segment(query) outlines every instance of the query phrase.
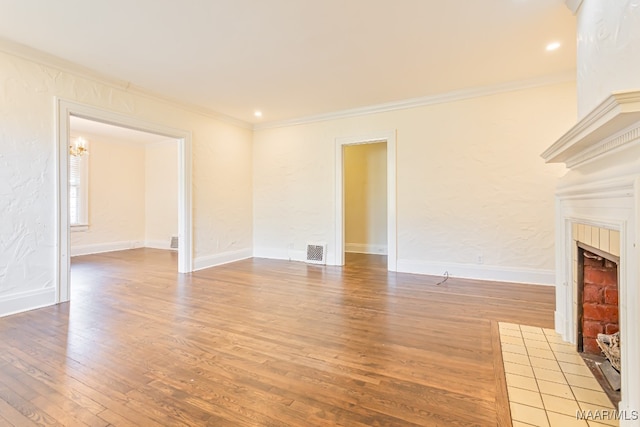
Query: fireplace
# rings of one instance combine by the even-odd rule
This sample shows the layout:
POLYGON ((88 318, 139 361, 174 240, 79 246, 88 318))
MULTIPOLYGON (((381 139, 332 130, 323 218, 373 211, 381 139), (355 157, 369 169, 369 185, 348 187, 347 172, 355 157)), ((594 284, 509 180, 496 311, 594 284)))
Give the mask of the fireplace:
MULTIPOLYGON (((593 329, 615 330, 613 315, 617 310, 618 326, 620 334, 621 386, 619 410, 630 412, 640 410, 640 337, 640 294, 639 290, 640 264, 637 246, 640 242, 640 90, 614 93, 580 121, 541 155, 548 162, 564 162, 569 169, 566 175, 560 179, 556 195, 556 298, 555 329, 565 340, 583 348, 593 348, 589 339, 593 329), (609 283, 598 289, 592 287, 594 279, 599 282, 604 277, 591 277, 589 287, 583 280, 585 275, 616 276, 617 309, 609 307, 614 301, 613 285, 609 283), (586 323, 585 310, 590 314, 604 314, 603 318, 586 323), (592 264, 599 272, 585 272, 583 264, 592 264), (594 300, 584 303, 585 296, 594 300)), ((621 421, 621 426, 639 426, 640 420, 621 421)))

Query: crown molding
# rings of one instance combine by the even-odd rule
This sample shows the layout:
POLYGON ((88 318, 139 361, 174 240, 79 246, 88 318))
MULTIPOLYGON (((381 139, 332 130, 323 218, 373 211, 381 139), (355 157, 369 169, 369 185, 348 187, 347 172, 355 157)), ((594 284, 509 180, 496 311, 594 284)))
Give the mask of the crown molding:
POLYGON ((252 124, 244 121, 197 105, 191 104, 133 85, 129 82, 117 79, 110 76, 47 53, 13 41, 0 37, 0 51, 26 60, 44 65, 67 73, 121 90, 156 101, 175 106, 187 111, 249 130, 253 129, 252 124))
POLYGON ((611 151, 616 150, 633 143, 640 141, 640 91, 623 91, 613 93, 575 125, 540 155, 547 163, 564 163, 571 168, 600 157, 611 151))
POLYGON ((37 63, 99 83, 119 89, 145 98, 179 107, 184 110, 249 130, 258 130, 299 125, 318 122, 420 107, 445 103, 537 87, 575 81, 575 70, 538 78, 454 91, 445 93, 344 110, 339 111, 284 120, 253 124, 200 106, 183 102, 142 88, 125 81, 116 79, 92 69, 87 68, 36 49, 0 37, 0 51, 33 62, 37 63))
POLYGON ((508 92, 575 81, 575 70, 572 71, 531 79, 455 91, 434 95, 409 99, 328 113, 308 116, 298 118, 255 124, 252 129, 261 130, 298 125, 374 114, 446 103, 475 98, 508 92))

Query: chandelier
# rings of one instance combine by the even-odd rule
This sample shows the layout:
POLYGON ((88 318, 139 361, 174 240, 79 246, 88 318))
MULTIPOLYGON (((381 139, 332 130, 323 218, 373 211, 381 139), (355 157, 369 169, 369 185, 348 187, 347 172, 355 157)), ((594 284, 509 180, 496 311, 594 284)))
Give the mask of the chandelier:
POLYGON ((69 154, 72 156, 79 157, 89 152, 86 146, 87 145, 87 141, 83 138, 82 137, 78 137, 70 144, 69 149, 69 154))

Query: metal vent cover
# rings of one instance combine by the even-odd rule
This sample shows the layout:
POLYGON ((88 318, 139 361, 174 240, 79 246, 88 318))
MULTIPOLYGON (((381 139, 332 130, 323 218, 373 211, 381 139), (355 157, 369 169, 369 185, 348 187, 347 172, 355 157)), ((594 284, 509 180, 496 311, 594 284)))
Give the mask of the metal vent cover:
POLYGON ((179 243, 178 236, 172 236, 170 240, 170 248, 173 249, 178 249, 179 245, 179 243))
POLYGON ((307 243, 306 262, 314 264, 326 264, 326 243, 307 243))

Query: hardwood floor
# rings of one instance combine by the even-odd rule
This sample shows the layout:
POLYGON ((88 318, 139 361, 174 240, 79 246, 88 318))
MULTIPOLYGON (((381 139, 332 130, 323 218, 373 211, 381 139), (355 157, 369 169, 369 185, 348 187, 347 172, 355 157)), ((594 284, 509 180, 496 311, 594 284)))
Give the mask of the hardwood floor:
POLYGON ((387 273, 384 257, 349 255, 345 268, 313 266, 294 262, 251 259, 186 275, 176 274, 176 254, 150 248, 73 258, 71 302, 0 319, 0 425, 29 426, 33 425, 246 426, 495 426, 504 415, 504 400, 500 386, 500 367, 494 368, 496 320, 552 328, 554 288, 454 279, 437 286, 440 277, 387 273))

